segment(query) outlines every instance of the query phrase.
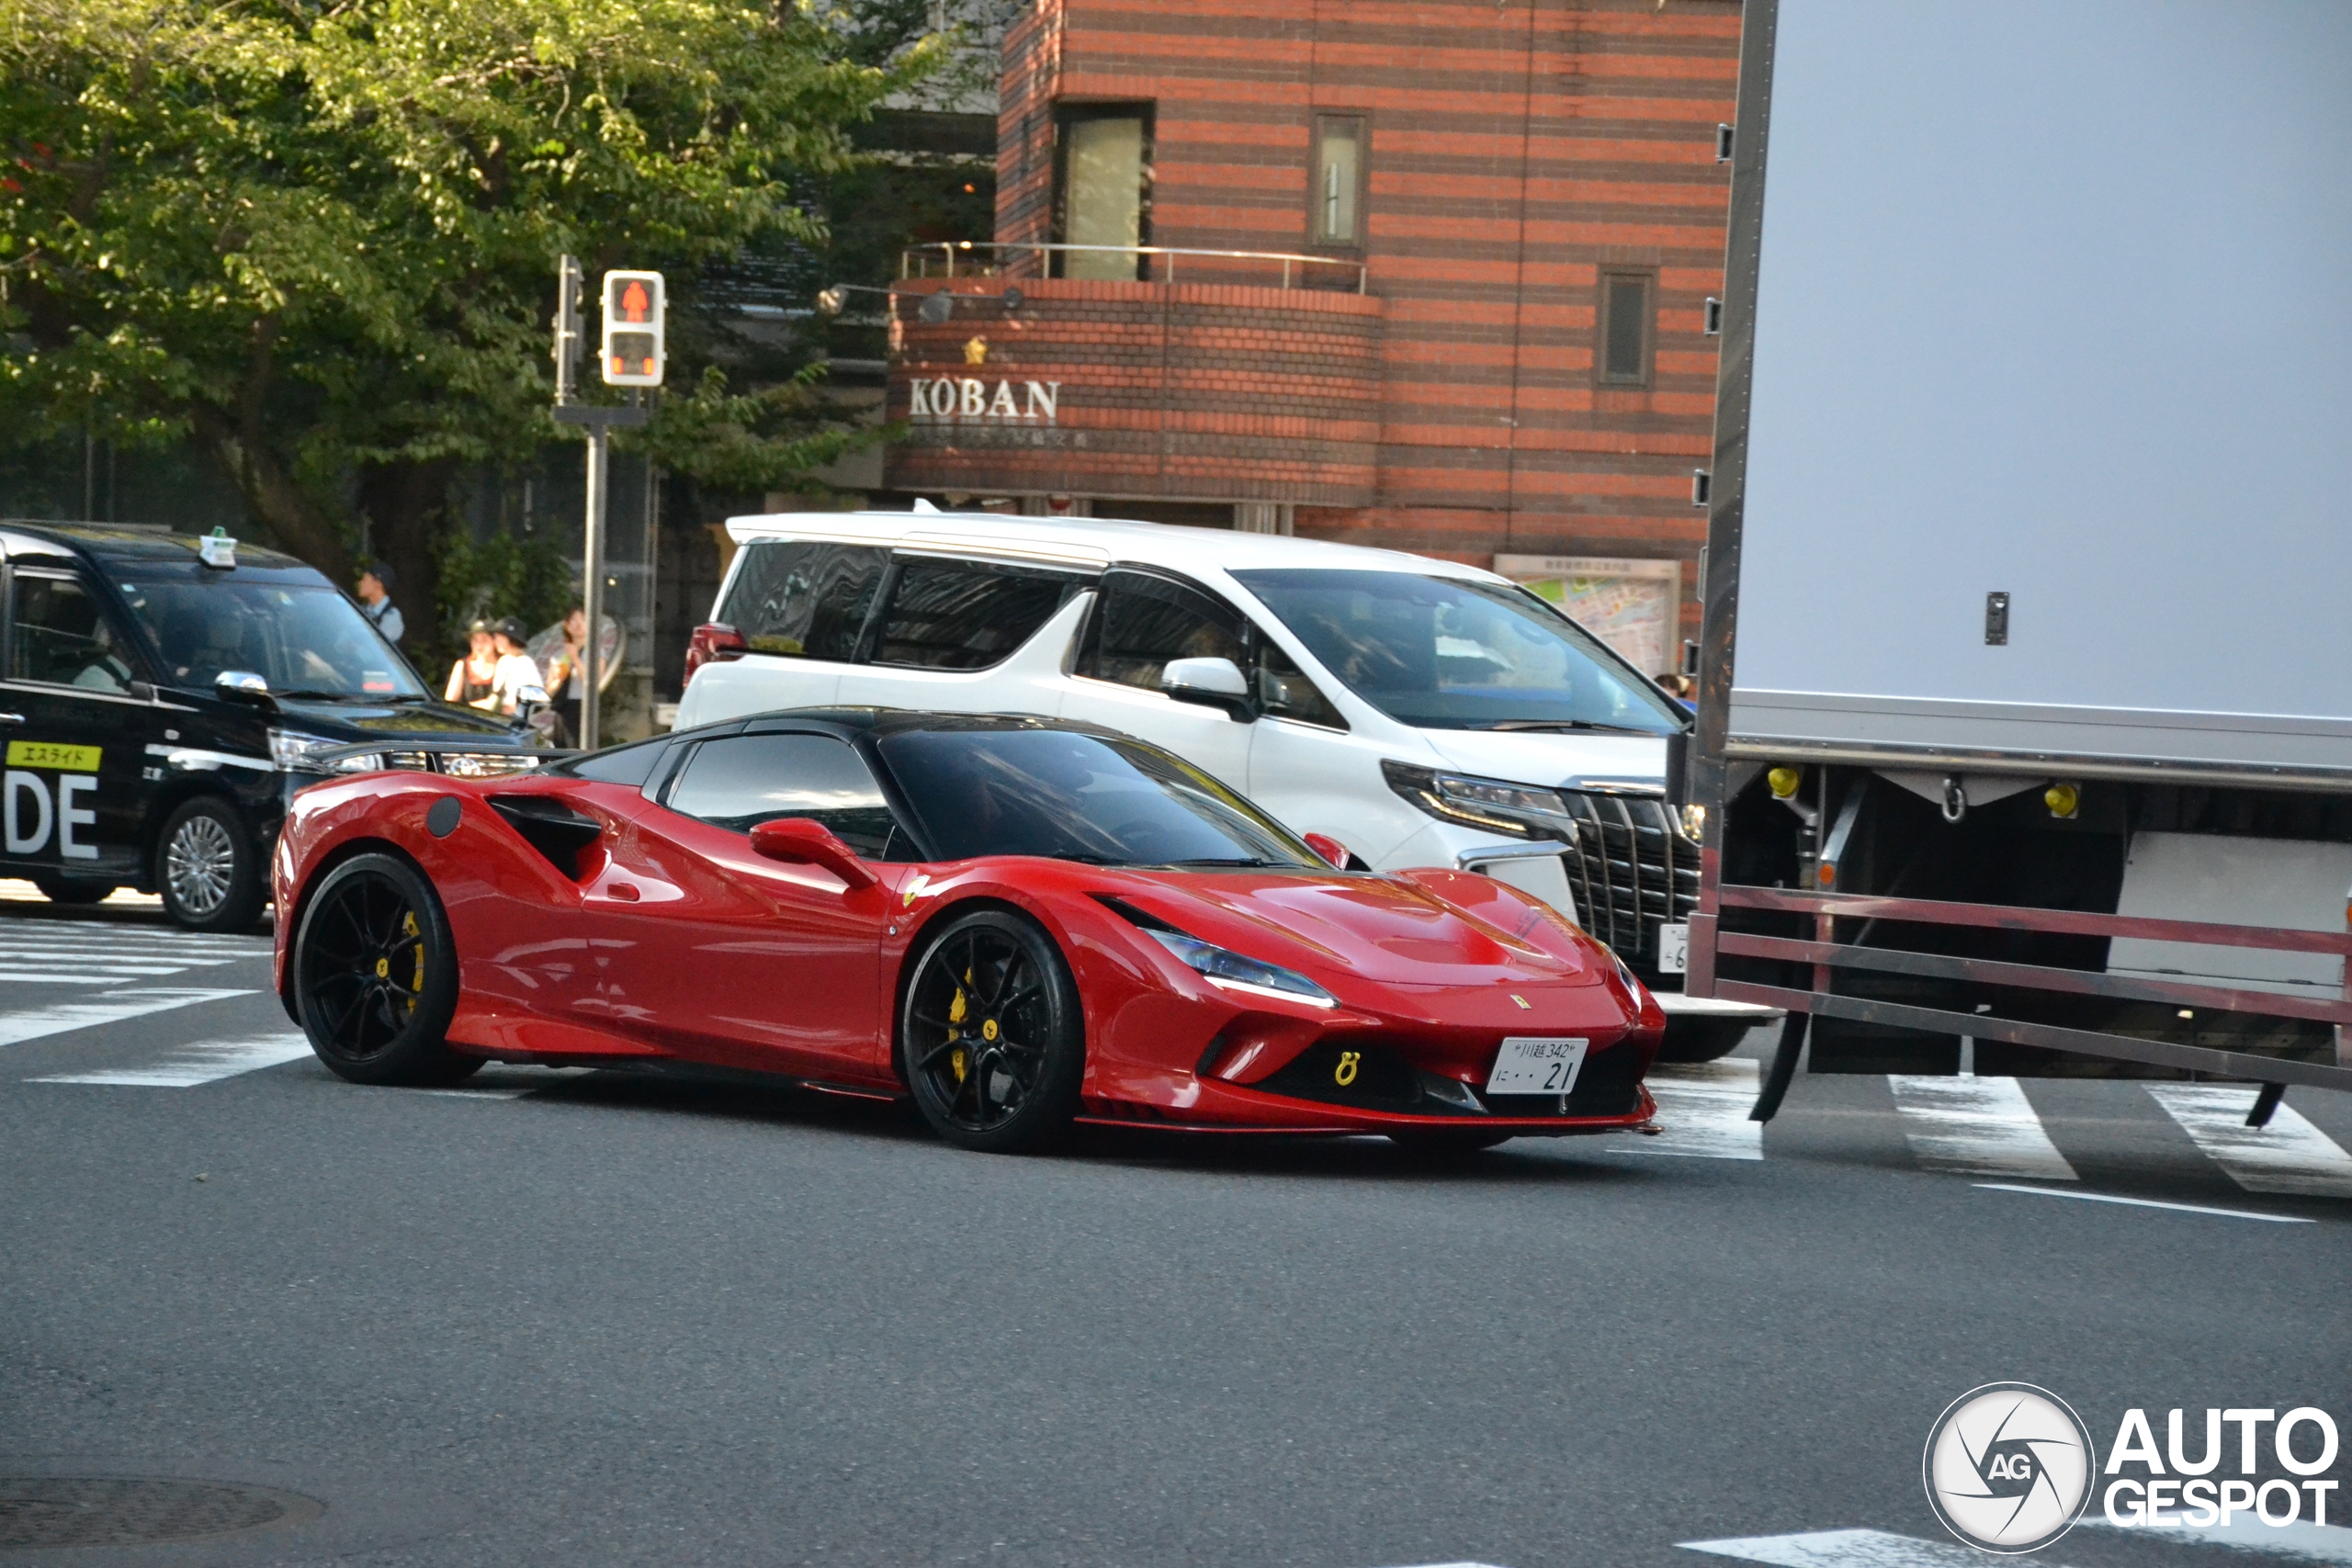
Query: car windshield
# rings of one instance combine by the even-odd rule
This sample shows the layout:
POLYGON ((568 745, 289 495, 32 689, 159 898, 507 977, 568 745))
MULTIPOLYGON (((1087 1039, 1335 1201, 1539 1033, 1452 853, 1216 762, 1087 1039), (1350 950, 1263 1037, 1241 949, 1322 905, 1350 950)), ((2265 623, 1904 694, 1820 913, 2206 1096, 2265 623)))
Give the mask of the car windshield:
POLYGON ((1186 763, 1145 743, 1068 731, 978 729, 910 730, 885 737, 878 747, 938 858, 951 860, 987 855, 1031 855, 1102 864, 1330 869, 1298 840, 1240 797, 1186 763))
POLYGON ((409 667, 347 598, 327 586, 253 581, 210 573, 197 579, 128 579, 118 585, 163 657, 167 684, 209 689, 224 670, 260 674, 274 694, 379 700, 424 698, 427 694, 409 667))
POLYGON ((1523 590, 1467 580, 1376 570, 1283 569, 1241 570, 1233 574, 1341 682, 1392 719, 1423 728, 1615 729, 1663 735, 1682 728, 1688 720, 1600 641, 1523 590))

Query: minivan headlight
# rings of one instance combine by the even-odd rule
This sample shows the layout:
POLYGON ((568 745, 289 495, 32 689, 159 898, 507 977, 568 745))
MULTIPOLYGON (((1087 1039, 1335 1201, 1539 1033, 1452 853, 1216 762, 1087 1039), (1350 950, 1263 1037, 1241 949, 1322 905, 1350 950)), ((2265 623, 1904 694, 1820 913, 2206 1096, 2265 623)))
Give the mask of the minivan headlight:
POLYGON ((1526 839, 1573 838, 1574 821, 1561 795, 1555 790, 1417 767, 1394 761, 1384 761, 1381 768, 1392 791, 1428 815, 1448 821, 1526 839))
POLYGON ((1257 960, 1177 931, 1146 927, 1145 933, 1159 942, 1179 960, 1224 990, 1263 995, 1328 1009, 1336 1005, 1336 998, 1312 979, 1295 971, 1257 960))

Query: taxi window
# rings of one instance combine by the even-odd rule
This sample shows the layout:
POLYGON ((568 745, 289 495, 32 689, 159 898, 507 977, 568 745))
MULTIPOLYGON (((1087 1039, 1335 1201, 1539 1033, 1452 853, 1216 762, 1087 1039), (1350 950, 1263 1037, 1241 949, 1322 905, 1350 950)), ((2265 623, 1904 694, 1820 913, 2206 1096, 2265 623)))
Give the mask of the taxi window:
POLYGON ((118 584, 164 661, 164 682, 183 688, 209 688, 225 670, 260 674, 274 694, 379 700, 424 698, 428 694, 407 665, 345 596, 322 584, 271 582, 209 573, 201 579, 129 579, 118 584))
POLYGON ((19 572, 14 578, 9 669, 14 679, 111 693, 126 692, 135 673, 103 612, 82 583, 68 577, 19 572))

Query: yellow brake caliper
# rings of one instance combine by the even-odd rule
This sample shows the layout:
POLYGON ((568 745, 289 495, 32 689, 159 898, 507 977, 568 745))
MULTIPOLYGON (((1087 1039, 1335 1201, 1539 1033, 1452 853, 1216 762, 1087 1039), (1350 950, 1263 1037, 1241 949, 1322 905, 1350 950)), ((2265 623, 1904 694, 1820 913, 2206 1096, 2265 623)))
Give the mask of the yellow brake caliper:
MULTIPOLYGON (((948 1014, 948 1020, 951 1026, 961 1024, 967 1016, 967 996, 964 990, 959 987, 953 999, 948 1014)), ((958 1046, 950 1053, 949 1061, 952 1072, 959 1085, 964 1081, 967 1068, 967 1056, 964 1048, 958 1046)), ((950 1041, 956 1038, 956 1032, 951 1027, 950 1041)), ((970 978, 968 971, 964 979, 968 985, 970 978)))
MULTIPOLYGON (((420 939, 415 945, 414 982, 406 1004, 408 1011, 413 1011, 425 981, 425 948, 420 939)), ((413 910, 404 916, 402 931, 405 936, 420 937, 420 930, 413 910)))

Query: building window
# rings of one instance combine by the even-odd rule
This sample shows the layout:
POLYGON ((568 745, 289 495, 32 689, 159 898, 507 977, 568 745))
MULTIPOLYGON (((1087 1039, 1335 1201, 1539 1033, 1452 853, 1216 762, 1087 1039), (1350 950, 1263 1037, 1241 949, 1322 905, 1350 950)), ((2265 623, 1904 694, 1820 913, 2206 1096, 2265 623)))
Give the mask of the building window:
POLYGON ((1603 386, 1646 387, 1651 376, 1655 281, 1653 275, 1644 272, 1605 272, 1600 276, 1595 378, 1603 386))
POLYGON ((1366 158, 1366 120, 1360 115, 1317 115, 1315 119, 1311 229, 1315 245, 1357 248, 1363 245, 1363 216, 1366 158))
POLYGON ((1055 238, 1061 245, 1116 248, 1117 254, 1085 250, 1055 253, 1054 276, 1129 281, 1149 276, 1147 259, 1132 251, 1149 243, 1152 112, 1149 104, 1068 106, 1057 110, 1056 145, 1055 238))

